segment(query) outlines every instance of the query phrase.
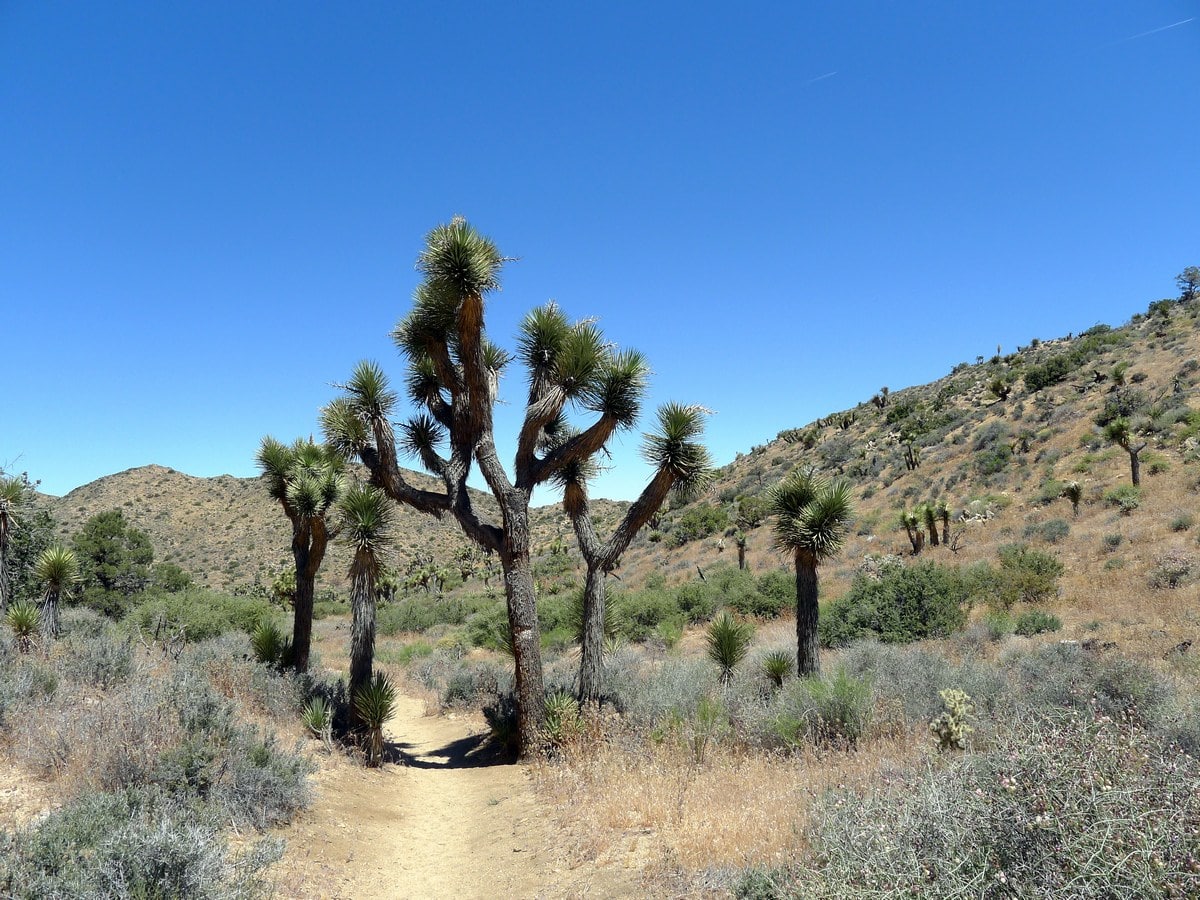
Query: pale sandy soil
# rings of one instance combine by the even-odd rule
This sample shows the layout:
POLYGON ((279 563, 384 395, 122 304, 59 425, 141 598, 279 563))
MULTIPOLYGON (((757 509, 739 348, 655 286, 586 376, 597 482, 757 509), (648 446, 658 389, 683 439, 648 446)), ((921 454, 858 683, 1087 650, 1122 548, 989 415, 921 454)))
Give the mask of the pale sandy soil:
POLYGON ((548 810, 538 804, 527 767, 496 760, 482 748, 483 722, 477 717, 425 717, 423 701, 404 697, 386 732, 397 760, 374 771, 343 757, 323 757, 311 808, 282 833, 289 847, 275 870, 279 896, 300 900, 392 898, 515 898, 638 897, 647 895, 636 869, 570 859, 570 838, 558 831, 548 810))

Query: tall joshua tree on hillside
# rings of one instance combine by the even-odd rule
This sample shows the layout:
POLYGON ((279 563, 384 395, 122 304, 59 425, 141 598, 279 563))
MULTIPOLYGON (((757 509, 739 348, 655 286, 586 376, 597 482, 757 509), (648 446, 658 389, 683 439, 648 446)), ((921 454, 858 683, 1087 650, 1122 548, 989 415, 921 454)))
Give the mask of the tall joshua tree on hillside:
POLYGON ((582 649, 579 682, 580 700, 597 702, 602 696, 602 663, 605 628, 605 578, 619 566, 620 558, 638 531, 648 523, 672 492, 683 498, 695 496, 711 479, 711 462, 708 452, 697 440, 703 433, 703 418, 708 412, 700 407, 668 403, 658 409, 658 430, 646 435, 642 454, 655 468, 654 475, 607 540, 602 541, 594 530, 587 490, 587 479, 596 470, 589 459, 578 461, 562 469, 558 478, 564 488, 563 506, 572 522, 587 569, 584 591, 582 649))
POLYGON ((294 619, 292 643, 293 666, 298 673, 308 670, 310 652, 315 579, 324 558, 331 533, 330 516, 343 491, 345 459, 331 447, 300 439, 288 447, 270 436, 263 438, 256 460, 265 477, 269 496, 278 501, 292 525, 292 551, 295 567, 294 619))
MULTIPOLYGON (((379 490, 371 486, 355 485, 345 493, 339 504, 342 536, 355 552, 350 568, 352 619, 350 655, 350 676, 349 693, 352 698, 371 680, 375 639, 377 584, 383 570, 380 553, 390 542, 390 528, 393 517, 393 508, 390 500, 379 490)), ((352 725, 358 727, 360 717, 353 703, 351 710, 352 725)))
POLYGON ((1128 420, 1122 417, 1109 422, 1104 429, 1105 436, 1126 451, 1129 455, 1131 468, 1131 481, 1134 486, 1140 485, 1140 463, 1139 454, 1147 446, 1146 442, 1134 445, 1134 432, 1128 420))
POLYGON ((793 555, 796 581, 798 673, 801 677, 819 673, 818 615, 819 580, 817 567, 840 550, 853 514, 850 484, 844 480, 830 481, 811 470, 799 470, 789 475, 771 491, 770 497, 774 511, 778 517, 775 527, 776 544, 780 551, 793 555))
POLYGON ((439 490, 418 488, 403 477, 397 462, 397 440, 390 418, 399 400, 379 365, 368 362, 358 364, 343 394, 324 409, 322 418, 327 440, 348 453, 355 453, 370 470, 372 482, 397 502, 438 517, 451 515, 471 541, 498 556, 503 574, 516 671, 519 743, 523 755, 535 751, 545 716, 540 639, 531 564, 529 506, 533 490, 570 466, 598 454, 618 430, 632 428, 637 418, 645 364, 640 354, 613 350, 593 323, 583 323, 563 331, 553 324, 544 334, 540 323, 559 315, 552 304, 530 313, 521 329, 521 355, 528 368, 528 395, 511 476, 499 460, 494 438, 493 415, 500 377, 511 357, 487 339, 484 329, 485 298, 498 288, 503 259, 494 244, 459 218, 430 231, 417 265, 424 278, 415 295, 413 308, 394 330, 392 337, 407 361, 406 393, 419 412, 401 427, 400 446, 441 482, 439 490), (500 522, 491 521, 479 511, 467 489, 467 479, 476 464, 499 506, 500 522), (560 440, 569 408, 589 415, 588 426, 560 440))
POLYGON ((10 536, 16 525, 16 509, 24 500, 25 486, 21 479, 0 475, 0 613, 6 612, 10 598, 10 578, 8 567, 10 536))

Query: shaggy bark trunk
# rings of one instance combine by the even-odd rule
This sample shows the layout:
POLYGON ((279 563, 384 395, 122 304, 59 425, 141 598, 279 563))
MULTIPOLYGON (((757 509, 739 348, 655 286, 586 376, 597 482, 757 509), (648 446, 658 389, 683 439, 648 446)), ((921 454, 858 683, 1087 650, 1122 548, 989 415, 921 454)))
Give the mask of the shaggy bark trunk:
POLYGON ((512 635, 515 665, 515 689, 518 705, 519 752, 522 758, 532 756, 538 748, 545 722, 545 702, 538 619, 530 556, 530 542, 527 499, 506 497, 502 505, 505 521, 505 546, 501 555, 510 629, 512 635))
POLYGON ((305 524, 295 528, 292 547, 296 570, 296 588, 294 600, 293 653, 293 668, 298 672, 307 672, 309 665, 315 586, 315 579, 325 553, 327 541, 323 525, 312 526, 305 524))
POLYGON ((9 578, 7 558, 8 539, 7 534, 7 528, 1 519, 0 521, 0 616, 7 612, 9 600, 9 578))
POLYGON ((42 612, 42 630, 45 637, 49 640, 55 640, 59 633, 59 614, 58 610, 59 600, 59 592, 55 590, 50 590, 45 595, 42 612))
POLYGON ((949 514, 942 515, 942 543, 949 547, 950 541, 950 518, 949 514))
POLYGON ((1131 467, 1131 479, 1134 486, 1140 486, 1140 461, 1139 454, 1146 446, 1145 442, 1136 448, 1132 448, 1128 449, 1131 467))
POLYGON ((350 649, 350 673, 349 692, 351 700, 350 709, 351 728, 358 729, 363 724, 353 700, 358 689, 370 681, 372 674, 375 639, 376 611, 375 586, 371 570, 371 562, 360 550, 356 555, 351 573, 352 583, 351 601, 352 607, 352 623, 350 649))
POLYGON ((744 543, 739 543, 737 548, 738 552, 738 564, 739 570, 744 571, 747 569, 746 560, 746 547, 744 543))
POLYGON ((584 702, 600 702, 602 691, 602 674, 605 621, 605 573, 589 565, 584 587, 582 648, 580 671, 580 700, 584 702))
POLYGON ((816 557, 805 551, 797 551, 795 558, 796 584, 796 622, 798 653, 797 660, 797 672, 800 677, 820 674, 818 631, 819 607, 818 603, 819 585, 816 557))

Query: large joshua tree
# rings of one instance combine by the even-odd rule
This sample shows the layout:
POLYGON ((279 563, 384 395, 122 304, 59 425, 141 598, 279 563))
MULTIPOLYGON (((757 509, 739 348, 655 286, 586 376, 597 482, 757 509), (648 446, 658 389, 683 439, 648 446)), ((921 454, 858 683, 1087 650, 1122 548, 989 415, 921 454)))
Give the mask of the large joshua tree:
POLYGON ((379 365, 360 362, 341 396, 325 408, 322 417, 327 440, 345 452, 356 454, 371 472, 371 481, 397 502, 438 517, 451 515, 468 538, 500 559, 515 661, 519 743, 523 756, 536 748, 545 716, 540 639, 530 555, 529 505, 533 490, 569 466, 602 451, 617 430, 631 428, 636 421, 646 365, 639 353, 614 351, 592 321, 562 329, 554 320, 562 315, 552 303, 528 314, 521 328, 520 355, 528 370, 528 396, 511 476, 500 461, 494 441, 493 412, 500 377, 511 357, 488 339, 484 330, 485 298, 498 288, 503 259, 493 243, 458 218, 429 232, 417 265, 424 278, 415 295, 413 308, 394 330, 392 337, 407 361, 406 393, 419 412, 401 427, 400 449, 412 455, 441 483, 435 491, 418 487, 404 477, 397 464, 397 439, 390 419, 399 399, 379 365), (494 522, 477 509, 466 482, 476 464, 498 505, 501 521, 494 522), (589 416, 590 424, 561 441, 565 415, 571 408, 589 416))
POLYGON ((0 613, 6 612, 10 598, 10 579, 8 564, 10 537, 16 525, 16 509, 23 502, 25 490, 24 482, 17 478, 0 475, 0 613))
POLYGON ((775 528, 776 546, 783 552, 793 555, 796 584, 797 671, 800 676, 817 674, 820 670, 818 637, 819 589, 818 566, 840 550, 853 514, 850 484, 844 480, 830 481, 810 470, 796 470, 770 491, 770 500, 777 517, 775 528))
POLYGON ((292 552, 295 568, 294 618, 292 645, 292 665, 297 672, 307 672, 310 653, 315 579, 324 558, 331 533, 331 514, 343 491, 345 460, 338 452, 328 446, 301 439, 288 446, 269 436, 263 438, 257 456, 258 464, 265 477, 269 496, 278 501, 292 525, 292 552))
POLYGON ((70 592, 79 579, 77 559, 73 551, 59 546, 53 546, 43 551, 35 563, 35 575, 44 588, 41 620, 43 633, 47 639, 52 640, 59 635, 59 606, 64 595, 70 592))
POLYGON ((711 479, 711 462, 708 452, 699 442, 707 409, 670 403, 658 408, 658 430, 645 436, 643 455, 654 468, 654 475, 606 541, 602 541, 596 533, 591 517, 587 486, 588 477, 596 470, 590 459, 579 461, 561 470, 559 478, 564 488, 563 506, 572 522, 587 569, 584 589, 582 647, 579 682, 580 700, 599 701, 602 695, 602 663, 605 628, 605 579, 619 564, 620 558, 640 529, 648 523, 671 493, 686 499, 697 494, 711 479))
MULTIPOLYGON (((390 500, 375 487, 356 484, 345 493, 339 504, 342 537, 350 546, 354 553, 350 569, 352 619, 350 653, 350 676, 349 693, 352 698, 371 680, 374 655, 377 587, 383 568, 380 553, 390 542, 390 528, 393 517, 393 508, 390 500)), ((359 727, 361 717, 353 703, 351 709, 352 726, 359 727)))

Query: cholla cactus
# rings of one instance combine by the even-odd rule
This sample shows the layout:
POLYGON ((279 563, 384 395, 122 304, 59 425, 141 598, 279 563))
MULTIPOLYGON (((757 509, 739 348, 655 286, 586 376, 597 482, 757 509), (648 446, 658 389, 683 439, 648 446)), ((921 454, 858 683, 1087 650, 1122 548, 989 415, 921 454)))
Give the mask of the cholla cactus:
POLYGON ((966 748, 967 739, 974 730, 967 720, 974 715, 974 707, 968 694, 958 689, 946 689, 939 692, 945 707, 943 714, 930 723, 930 730, 937 737, 940 751, 954 750, 962 750, 966 748))

